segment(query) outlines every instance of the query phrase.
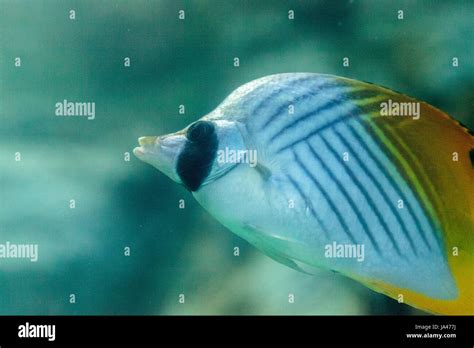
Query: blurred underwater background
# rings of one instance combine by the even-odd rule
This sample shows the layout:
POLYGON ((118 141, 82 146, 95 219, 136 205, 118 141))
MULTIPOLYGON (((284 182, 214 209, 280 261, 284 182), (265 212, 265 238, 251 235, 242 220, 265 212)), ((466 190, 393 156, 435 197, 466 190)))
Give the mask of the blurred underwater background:
POLYGON ((423 313, 372 291, 345 277, 321 270, 315 277, 300 273, 275 262, 223 227, 201 208, 189 192, 131 154, 139 136, 172 133, 211 111, 233 90, 244 83, 266 75, 284 72, 315 72, 339 75, 379 84, 430 103, 474 129, 474 25, 474 1, 204 1, 75 1, 0 0, 0 242, 39 244, 39 260, 0 259, 0 314, 170 314, 414 314, 423 313), (55 116, 55 104, 64 100, 95 102, 95 119, 55 116), (344 56, 350 59, 349 67, 342 66, 344 56), (288 294, 294 294, 295 303, 288 303, 288 294), (185 10, 185 19, 180 21, 179 10, 185 10), (185 304, 179 302, 179 294, 185 294, 185 304), (125 57, 130 57, 130 66, 124 66, 125 57), (234 256, 234 247, 239 247, 240 256, 234 256), (294 11, 294 19, 288 19, 290 9, 294 11), (70 199, 75 200, 75 209, 70 208, 70 199), (454 57, 458 58, 458 67, 452 65, 454 57), (185 105, 185 114, 180 113, 180 105, 185 105), (14 66, 19 56, 22 66, 14 66), (233 66, 236 56, 241 64, 233 66), (183 198, 185 209, 178 207, 183 198), (19 152, 22 161, 14 160, 19 152))

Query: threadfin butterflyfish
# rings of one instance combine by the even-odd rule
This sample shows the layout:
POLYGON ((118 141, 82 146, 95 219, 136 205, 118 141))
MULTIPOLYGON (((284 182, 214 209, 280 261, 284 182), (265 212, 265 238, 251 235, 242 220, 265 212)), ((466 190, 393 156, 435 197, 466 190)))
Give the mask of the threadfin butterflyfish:
POLYGON ((399 301, 429 312, 443 314, 474 314, 474 138, 470 132, 447 114, 426 103, 379 86, 336 76, 307 73, 290 73, 267 76, 250 82, 236 89, 213 111, 177 133, 155 137, 141 137, 134 154, 188 189, 202 206, 226 227, 277 261, 306 273, 321 268, 338 272, 399 301))

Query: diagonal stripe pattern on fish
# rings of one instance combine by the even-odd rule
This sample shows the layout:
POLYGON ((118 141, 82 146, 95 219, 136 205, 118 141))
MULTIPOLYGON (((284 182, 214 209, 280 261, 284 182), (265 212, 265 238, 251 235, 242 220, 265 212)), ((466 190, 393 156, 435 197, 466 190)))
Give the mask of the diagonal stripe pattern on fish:
POLYGON ((159 137, 141 137, 134 154, 190 190, 201 205, 226 227, 277 261, 310 274, 314 268, 333 270, 358 281, 372 289, 426 311, 444 314, 474 314, 474 139, 467 129, 441 111, 425 103, 378 86, 336 76, 307 73, 291 73, 267 76, 243 85, 230 94, 215 110, 179 132, 159 137))

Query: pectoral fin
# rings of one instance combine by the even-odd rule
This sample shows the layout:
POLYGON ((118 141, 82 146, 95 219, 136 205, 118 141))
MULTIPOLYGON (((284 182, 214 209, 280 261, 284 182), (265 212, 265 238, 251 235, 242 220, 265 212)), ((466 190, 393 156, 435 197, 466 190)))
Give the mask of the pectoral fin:
POLYGON ((285 254, 277 250, 283 250, 286 248, 290 249, 292 245, 294 246, 298 243, 287 238, 279 236, 268 234, 262 231, 255 226, 249 224, 245 224, 244 229, 248 231, 252 237, 251 243, 272 259, 293 269, 308 275, 313 275, 316 273, 313 267, 305 264, 293 259, 285 254))

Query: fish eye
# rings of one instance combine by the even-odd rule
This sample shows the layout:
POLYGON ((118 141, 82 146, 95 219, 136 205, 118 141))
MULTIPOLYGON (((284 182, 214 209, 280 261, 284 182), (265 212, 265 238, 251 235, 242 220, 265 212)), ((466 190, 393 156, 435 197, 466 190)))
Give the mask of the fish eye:
POLYGON ((203 121, 197 121, 190 126, 187 131, 186 136, 191 142, 201 142, 207 138, 213 132, 214 128, 214 127, 211 122, 203 121))

